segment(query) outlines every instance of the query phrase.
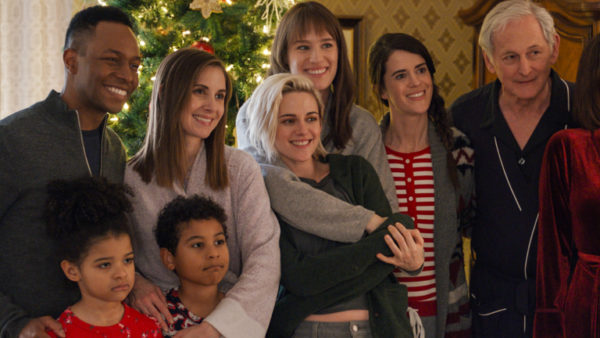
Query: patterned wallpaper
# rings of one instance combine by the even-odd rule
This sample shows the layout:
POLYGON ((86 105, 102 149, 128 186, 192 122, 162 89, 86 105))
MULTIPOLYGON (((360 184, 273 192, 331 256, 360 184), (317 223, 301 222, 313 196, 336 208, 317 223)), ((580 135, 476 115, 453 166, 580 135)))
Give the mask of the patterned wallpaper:
MULTIPOLYGON (((362 17, 361 30, 362 53, 364 57, 360 77, 362 90, 359 96, 362 104, 379 118, 383 112, 379 107, 378 101, 371 95, 366 68, 366 58, 369 46, 384 32, 403 32, 411 34, 423 41, 432 54, 437 68, 436 81, 448 106, 459 96, 471 89, 472 77, 472 47, 473 29, 463 24, 457 16, 458 10, 472 6, 475 0, 318 0, 340 17, 362 17)), ((72 14, 86 6, 96 4, 98 0, 56 0, 52 1, 36 0, 27 1, 11 0, 1 0, 0 5, 0 80, 3 89, 0 93, 0 118, 43 98, 47 95, 49 88, 61 89, 64 76, 60 51, 63 42, 65 29, 72 14), (32 28, 23 29, 21 25, 24 21, 32 23, 32 28), (47 78, 51 83, 40 83, 42 78, 47 78), (27 56, 39 56, 34 60, 28 60, 27 56), (54 66, 50 66, 51 60, 55 60, 54 66), (49 76, 40 77, 41 73, 49 76)))
MULTIPOLYGON (((472 50, 473 28, 463 24, 457 15, 459 10, 471 7, 475 1, 470 0, 316 0, 326 5, 336 16, 361 17, 365 22, 362 26, 364 30, 364 48, 368 50, 370 46, 381 34, 389 32, 402 32, 410 34, 421 40, 429 50, 433 57, 436 68, 435 80, 448 107, 458 96, 471 90, 473 72, 472 67, 472 50)), ((363 74, 361 83, 366 101, 363 105, 378 117, 383 113, 374 97, 371 93, 365 64, 361 71, 363 74)), ((368 51, 365 51, 365 63, 368 51)))

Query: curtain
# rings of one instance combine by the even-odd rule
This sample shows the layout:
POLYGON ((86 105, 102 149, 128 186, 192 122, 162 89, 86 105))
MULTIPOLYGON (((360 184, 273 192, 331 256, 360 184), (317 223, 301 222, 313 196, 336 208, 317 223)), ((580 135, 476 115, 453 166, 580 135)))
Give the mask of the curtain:
POLYGON ((0 119, 45 98, 51 89, 61 90, 64 83, 64 69, 62 59, 62 48, 67 27, 73 14, 82 8, 96 2, 88 0, 1 0, 0 5, 0 119))

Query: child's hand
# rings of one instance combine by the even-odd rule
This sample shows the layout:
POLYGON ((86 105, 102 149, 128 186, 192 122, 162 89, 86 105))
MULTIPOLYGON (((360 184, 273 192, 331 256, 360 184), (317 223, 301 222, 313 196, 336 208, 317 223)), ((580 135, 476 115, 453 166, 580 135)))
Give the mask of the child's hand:
POLYGON ((222 335, 209 323, 204 320, 202 323, 196 326, 190 327, 180 331, 172 338, 198 337, 207 338, 218 338, 222 335))
POLYGON ((134 286, 129 296, 129 302, 131 306, 140 312, 146 315, 151 316, 157 320, 163 330, 168 331, 168 325, 165 320, 173 324, 173 319, 168 309, 166 299, 159 287, 158 287, 137 273, 136 276, 134 286))
POLYGON ((56 336, 61 337, 65 337, 65 334, 61 324, 49 316, 45 316, 36 318, 30 320, 27 324, 21 331, 18 338, 43 337, 41 338, 50 337, 46 332, 51 330, 56 336))
POLYGON ((406 229, 401 223, 396 223, 395 226, 388 226, 388 230, 390 233, 384 237, 386 243, 393 253, 392 257, 385 256, 380 253, 377 254, 377 258, 384 262, 395 266, 407 271, 413 271, 417 270, 423 265, 424 259, 424 240, 417 229, 406 229))

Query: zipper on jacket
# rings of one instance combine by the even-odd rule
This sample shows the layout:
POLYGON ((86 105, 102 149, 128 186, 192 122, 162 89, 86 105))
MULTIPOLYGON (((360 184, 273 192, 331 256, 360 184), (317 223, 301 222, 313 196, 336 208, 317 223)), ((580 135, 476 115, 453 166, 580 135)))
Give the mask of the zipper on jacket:
POLYGON ((90 166, 89 163, 85 148, 85 144, 84 144, 82 132, 80 122, 79 114, 77 110, 75 110, 76 114, 79 134, 81 144, 84 156, 88 170, 89 175, 93 177, 93 174, 90 166))
POLYGON ((103 162, 103 151, 104 135, 106 131, 107 125, 106 126, 108 115, 109 114, 106 114, 103 120, 102 124, 102 128, 100 142, 100 156, 99 175, 102 176, 103 162))

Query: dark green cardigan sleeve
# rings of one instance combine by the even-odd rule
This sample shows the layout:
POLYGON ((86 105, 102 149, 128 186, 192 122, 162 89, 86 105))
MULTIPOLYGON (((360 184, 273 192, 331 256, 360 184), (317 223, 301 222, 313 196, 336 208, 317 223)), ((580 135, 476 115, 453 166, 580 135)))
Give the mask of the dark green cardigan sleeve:
MULTIPOLYGON (((275 307, 267 333, 267 337, 290 337, 299 324, 309 315, 321 309, 368 292, 388 278, 393 270, 392 266, 379 262, 371 265, 365 269, 363 275, 341 282, 337 286, 318 295, 307 297, 303 297, 292 294, 288 294, 278 301, 275 307)), ((313 272, 312 275, 317 274, 313 272)))
POLYGON ((282 285, 290 292, 299 296, 313 296, 325 291, 343 281, 351 279, 362 275, 369 265, 379 261, 376 257, 377 252, 391 257, 391 251, 383 239, 388 232, 387 226, 399 221, 409 228, 414 227, 411 217, 400 214, 391 215, 391 209, 376 173, 371 164, 359 156, 328 155, 327 159, 330 164, 330 174, 337 184, 345 190, 355 204, 362 205, 384 217, 389 217, 376 231, 355 243, 342 246, 317 255, 306 255, 300 252, 289 239, 288 225, 282 222, 281 226, 282 230, 280 242, 282 265, 282 285))
POLYGON ((378 229, 368 236, 355 243, 337 247, 316 255, 306 255, 300 252, 289 239, 289 225, 282 223, 282 231, 280 241, 282 265, 282 285, 287 289, 287 294, 279 300, 275 308, 268 336, 289 336, 301 321, 307 316, 319 310, 362 294, 373 289, 389 277, 394 267, 378 260, 375 254, 380 253, 389 256, 393 255, 383 238, 388 233, 387 226, 399 222, 410 228, 415 228, 411 218, 401 214, 391 214, 391 209, 381 186, 379 179, 371 165, 359 156, 351 156, 329 155, 330 173, 335 181, 348 193, 353 203, 362 205, 384 217, 389 217, 378 229))
MULTIPOLYGON (((318 255, 301 255, 287 239, 287 231, 282 229, 289 225, 282 225, 281 239, 282 275, 282 284, 288 292, 276 304, 268 331, 267 337, 289 337, 304 318, 319 310, 358 296, 374 289, 388 278, 392 278, 391 274, 394 267, 378 260, 375 255, 380 252, 387 256, 392 255, 391 251, 384 242, 383 236, 389 233, 386 226, 399 222, 412 226, 412 220, 408 216, 401 214, 394 214, 389 217, 379 228, 370 235, 355 243, 332 249, 318 255)), ((407 301, 400 296, 396 302, 407 301)), ((395 280, 386 282, 398 286, 395 280)))
MULTIPOLYGON (((393 255, 383 238, 388 233, 387 226, 399 221, 404 224, 413 225, 412 221, 407 215, 395 214, 389 217, 379 228, 370 235, 355 243, 338 247, 316 255, 306 255, 297 250, 289 238, 287 225, 283 224, 280 240, 282 276, 281 282, 288 292, 302 297, 316 296, 344 281, 357 277, 362 276, 370 265, 380 262, 376 257, 377 252, 389 256, 393 255)), ((388 265, 391 269, 388 273, 392 273, 393 267, 388 265)))
POLYGON ((330 164, 330 174, 335 181, 344 189, 353 200, 352 203, 373 211, 380 216, 384 217, 393 214, 378 176, 372 165, 362 157, 355 155, 343 155, 331 154, 326 157, 330 164))

